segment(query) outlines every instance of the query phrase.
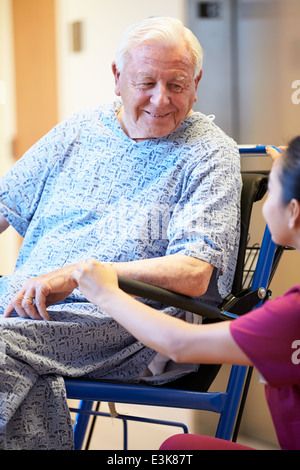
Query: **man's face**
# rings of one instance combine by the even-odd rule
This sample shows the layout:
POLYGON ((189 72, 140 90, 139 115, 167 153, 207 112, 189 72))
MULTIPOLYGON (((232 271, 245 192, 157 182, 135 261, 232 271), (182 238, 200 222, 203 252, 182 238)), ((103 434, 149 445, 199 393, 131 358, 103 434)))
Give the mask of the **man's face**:
POLYGON ((116 86, 116 94, 122 98, 124 109, 121 120, 124 130, 131 139, 145 139, 161 137, 167 135, 176 130, 191 111, 193 103, 197 100, 196 93, 201 74, 194 80, 194 67, 190 54, 184 46, 171 48, 149 42, 131 50, 123 72, 119 73, 114 63, 113 68, 116 86))

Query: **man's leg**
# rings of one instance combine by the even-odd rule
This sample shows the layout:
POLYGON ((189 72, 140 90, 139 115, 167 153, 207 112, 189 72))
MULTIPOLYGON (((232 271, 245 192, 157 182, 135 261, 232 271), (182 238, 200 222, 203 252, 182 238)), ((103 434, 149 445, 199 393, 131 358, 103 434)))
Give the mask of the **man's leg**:
POLYGON ((147 366, 153 354, 136 341, 109 317, 95 314, 77 315, 70 311, 54 313, 50 322, 26 320, 18 318, 0 319, 0 448, 50 448, 70 448, 73 444, 71 423, 65 397, 64 376, 78 377, 84 375, 99 378, 112 378, 129 380, 138 376, 147 366))
MULTIPOLYGON (((74 354, 71 353, 70 341, 72 341, 71 334, 66 325, 55 323, 51 325, 41 321, 40 322, 13 318, 9 319, 0 319, 0 449, 11 450, 73 450, 74 442, 72 426, 66 398, 64 381, 61 375, 68 372, 68 368, 64 363, 70 362, 70 367, 75 361, 74 354), (65 343, 61 338, 68 338, 69 333, 69 343, 65 343), (55 331, 58 335, 55 341, 55 331)), ((84 327, 81 336, 84 337, 84 327)), ((76 365, 72 368, 76 370, 76 365)))
POLYGON ((1 417, 0 422, 0 449, 7 450, 73 450, 73 433, 65 395, 64 383, 62 378, 58 376, 37 376, 29 367, 15 360, 9 360, 6 365, 7 371, 0 370, 0 377, 1 385, 0 402, 1 417))

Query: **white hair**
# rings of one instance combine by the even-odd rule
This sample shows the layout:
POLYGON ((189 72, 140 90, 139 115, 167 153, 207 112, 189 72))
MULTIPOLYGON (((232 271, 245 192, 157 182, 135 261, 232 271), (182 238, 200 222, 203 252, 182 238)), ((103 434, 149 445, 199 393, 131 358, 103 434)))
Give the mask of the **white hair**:
POLYGON ((125 30, 120 39, 115 61, 117 69, 121 72, 123 71, 128 54, 131 48, 139 45, 145 41, 156 41, 167 46, 172 47, 180 45, 184 42, 191 55, 192 60, 195 68, 194 77, 196 78, 202 70, 203 60, 203 51, 199 42, 190 29, 186 28, 179 19, 167 17, 151 17, 139 23, 134 24, 125 30))

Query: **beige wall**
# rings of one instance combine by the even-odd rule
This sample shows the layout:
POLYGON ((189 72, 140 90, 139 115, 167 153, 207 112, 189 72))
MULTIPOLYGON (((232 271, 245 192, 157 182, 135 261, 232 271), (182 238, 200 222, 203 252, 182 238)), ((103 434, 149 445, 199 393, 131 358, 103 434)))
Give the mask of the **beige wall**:
POLYGON ((17 131, 15 145, 15 155, 17 159, 41 137, 56 124, 58 119, 57 112, 57 85, 56 60, 55 0, 12 0, 12 5, 14 40, 16 108, 17 131))
MULTIPOLYGON (((0 0, 0 78, 2 85, 2 94, 5 89, 5 103, 0 103, 0 142, 1 174, 5 173, 14 162, 18 158, 53 126, 57 123, 57 88, 56 55, 55 4, 55 0, 0 0)), ((5 274, 11 272, 14 267, 21 239, 11 227, 1 236, 0 259, 0 273, 5 274)))
MULTIPOLYGON (((13 152, 13 146, 16 133, 15 93, 14 66, 13 36, 12 19, 12 12, 10 0, 0 0, 0 177, 12 166, 14 161, 13 152)), ((5 274, 11 272, 14 267, 19 243, 19 239, 14 230, 10 228, 1 236, 0 251, 0 273, 5 274)))

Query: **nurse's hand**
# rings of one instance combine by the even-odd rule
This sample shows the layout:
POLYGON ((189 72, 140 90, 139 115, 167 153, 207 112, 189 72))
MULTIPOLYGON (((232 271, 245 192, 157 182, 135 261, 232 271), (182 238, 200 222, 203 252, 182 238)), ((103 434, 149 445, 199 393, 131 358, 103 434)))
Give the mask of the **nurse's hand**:
POLYGON ((280 156, 281 152, 282 152, 287 149, 287 146, 279 146, 280 151, 276 150, 274 147, 270 146, 266 146, 266 151, 268 155, 272 158, 273 162, 280 156))
POLYGON ((101 306, 104 301, 113 297, 119 290, 117 274, 116 270, 108 263, 103 264, 94 259, 90 259, 87 261, 80 261, 77 265, 77 269, 73 274, 78 284, 80 291, 85 298, 95 305, 101 306))

